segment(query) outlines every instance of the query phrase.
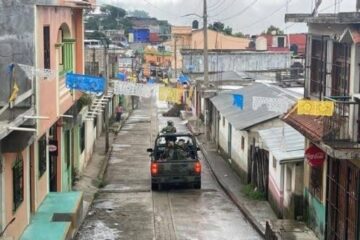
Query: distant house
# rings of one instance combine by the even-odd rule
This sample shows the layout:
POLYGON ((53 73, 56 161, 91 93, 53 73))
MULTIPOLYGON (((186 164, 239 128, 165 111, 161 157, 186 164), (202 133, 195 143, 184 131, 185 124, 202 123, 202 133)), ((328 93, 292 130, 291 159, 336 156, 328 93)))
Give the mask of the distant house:
POLYGON ((261 142, 260 146, 269 153, 269 163, 268 190, 269 188, 268 200, 279 217, 287 219, 295 219, 303 214, 303 188, 304 154, 305 138, 298 132, 285 123, 283 127, 277 128, 272 128, 259 131, 261 142))
MULTIPOLYGON (((172 40, 170 44, 173 54, 174 52, 173 61, 173 68, 175 68, 175 62, 177 70, 183 68, 181 49, 189 49, 198 50, 204 48, 204 33, 203 29, 193 29, 189 26, 172 26, 171 32, 172 40), (174 55, 176 51, 176 56, 174 55)), ((250 41, 248 38, 243 38, 225 35, 223 33, 208 29, 208 50, 242 50, 247 49, 250 41)))
POLYGON ((210 134, 211 138, 222 152, 229 158, 232 164, 242 178, 251 183, 251 174, 254 170, 251 157, 249 154, 252 147, 259 146, 259 131, 266 129, 283 126, 283 122, 278 117, 283 113, 270 111, 264 106, 254 110, 253 107, 253 98, 258 96, 272 98, 283 98, 280 100, 290 106, 297 101, 298 95, 277 87, 260 83, 256 83, 252 85, 235 91, 220 92, 217 96, 210 98, 209 115, 210 134), (234 95, 242 95, 244 100, 243 110, 234 105, 234 95))
POLYGON ((268 34, 258 36, 255 41, 255 45, 251 48, 261 51, 271 51, 278 52, 291 51, 295 54, 293 55, 304 57, 305 55, 307 34, 303 33, 299 33, 299 34, 278 35, 274 35, 268 34))

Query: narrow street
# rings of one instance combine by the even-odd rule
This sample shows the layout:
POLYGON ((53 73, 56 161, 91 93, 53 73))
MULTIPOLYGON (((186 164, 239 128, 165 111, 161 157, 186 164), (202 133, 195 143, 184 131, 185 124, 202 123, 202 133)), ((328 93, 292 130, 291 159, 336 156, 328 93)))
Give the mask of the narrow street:
MULTIPOLYGON (((157 107, 151 107, 150 101, 143 100, 139 110, 135 110, 115 139, 113 145, 106 174, 102 183, 103 188, 99 191, 89 212, 82 226, 79 231, 76 240, 95 239, 126 239, 137 240, 153 239, 160 240, 183 239, 214 239, 218 240, 241 239, 262 239, 237 208, 224 193, 211 174, 205 162, 201 158, 203 167, 202 178, 202 190, 173 188, 162 191, 152 192, 150 185, 149 156, 145 149, 152 146, 152 139, 158 128, 164 126, 166 119, 161 117, 157 120, 157 107)), ((180 119, 173 119, 179 131, 184 131, 185 126, 181 123, 180 119)))

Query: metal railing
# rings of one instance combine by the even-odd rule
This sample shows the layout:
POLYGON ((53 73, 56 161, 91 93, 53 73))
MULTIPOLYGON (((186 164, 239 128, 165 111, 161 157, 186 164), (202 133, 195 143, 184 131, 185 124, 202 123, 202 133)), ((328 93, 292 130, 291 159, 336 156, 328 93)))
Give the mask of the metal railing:
POLYGON ((354 132, 360 125, 353 124, 353 119, 358 120, 358 114, 354 114, 359 110, 359 103, 354 101, 353 102, 351 97, 327 97, 326 100, 334 101, 335 107, 333 116, 324 118, 323 131, 323 141, 332 145, 342 146, 348 148, 360 148, 360 145, 358 140, 359 138, 358 134, 354 134, 354 132))

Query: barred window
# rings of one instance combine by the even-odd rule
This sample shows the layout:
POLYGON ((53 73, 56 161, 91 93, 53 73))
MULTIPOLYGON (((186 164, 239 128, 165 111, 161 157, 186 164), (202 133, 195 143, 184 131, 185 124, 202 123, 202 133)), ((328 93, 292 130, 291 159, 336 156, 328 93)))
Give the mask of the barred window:
POLYGON ((24 191, 24 180, 23 161, 22 154, 18 152, 16 159, 16 160, 12 168, 13 184, 13 211, 16 211, 23 201, 24 197, 23 195, 24 191))
POLYGON ((326 40, 322 39, 313 39, 312 42, 311 64, 310 86, 310 91, 311 95, 319 98, 323 89, 324 82, 323 81, 325 77, 326 71, 326 60, 327 48, 327 44, 326 40))
POLYGON ((38 153, 39 159, 38 163, 39 179, 45 172, 47 167, 47 163, 46 158, 47 154, 46 147, 47 143, 46 139, 46 135, 45 134, 39 139, 38 144, 38 153))

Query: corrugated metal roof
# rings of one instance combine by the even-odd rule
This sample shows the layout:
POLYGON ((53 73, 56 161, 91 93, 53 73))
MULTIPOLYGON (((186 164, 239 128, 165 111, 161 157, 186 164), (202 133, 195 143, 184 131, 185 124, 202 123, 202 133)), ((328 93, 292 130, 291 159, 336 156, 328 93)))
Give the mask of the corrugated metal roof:
POLYGON ((284 127, 277 128, 273 128, 259 131, 260 136, 266 145, 268 149, 273 155, 280 163, 283 161, 289 160, 304 159, 304 152, 305 140, 304 136, 288 125, 286 123, 284 127))
MULTIPOLYGON (((222 72, 214 74, 210 74, 209 76, 209 80, 212 81, 254 81, 254 79, 244 72, 228 71, 224 72, 222 72)), ((204 80, 204 76, 199 76, 201 77, 199 77, 195 79, 201 81, 204 80)))
POLYGON ((275 86, 265 84, 261 83, 256 83, 252 85, 238 90, 225 92, 221 92, 216 96, 210 99, 213 104, 218 111, 231 123, 234 128, 239 130, 243 130, 263 122, 277 117, 281 115, 281 113, 269 111, 265 105, 256 110, 253 110, 252 105, 252 101, 253 97, 261 97, 278 98, 282 98, 289 103, 289 108, 301 97, 300 95, 275 86), (243 110, 233 105, 233 94, 239 94, 244 96, 244 106, 243 110))

